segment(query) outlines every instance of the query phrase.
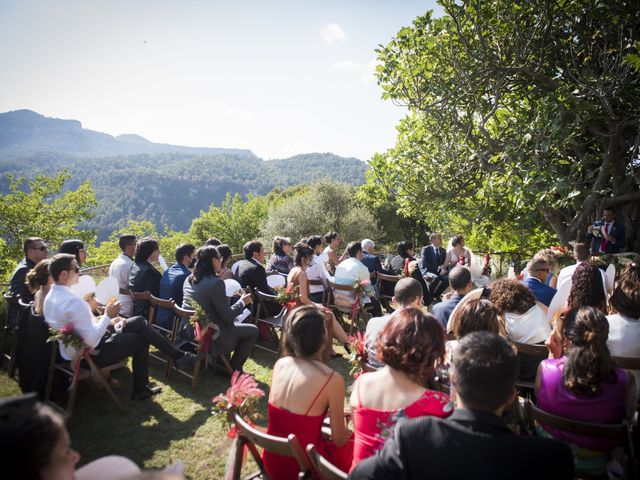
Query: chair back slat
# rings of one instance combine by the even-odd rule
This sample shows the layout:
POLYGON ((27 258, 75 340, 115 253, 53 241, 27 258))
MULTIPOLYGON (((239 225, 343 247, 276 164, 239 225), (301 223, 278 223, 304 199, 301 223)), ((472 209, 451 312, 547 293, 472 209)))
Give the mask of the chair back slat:
POLYGON ((308 279, 308 284, 311 285, 319 286, 323 286, 323 282, 321 280, 317 279, 308 279))
POLYGON ((163 299, 155 296, 151 294, 149 294, 149 300, 152 305, 156 306, 156 308, 164 308, 171 309, 172 311, 174 303, 176 302, 172 299, 163 299))
POLYGON ((190 318, 195 314, 195 310, 184 309, 179 306, 175 304, 173 306, 174 313, 178 316, 186 319, 190 318))
POLYGON ((138 300, 144 300, 149 301, 150 299, 151 294, 147 291, 141 292, 130 291, 129 293, 133 299, 138 300))
POLYGON ((348 474, 340 469, 319 453, 314 444, 309 444, 306 449, 308 458, 313 468, 317 474, 320 480, 344 480, 348 478, 348 474))
POLYGON ((517 349, 518 353, 530 355, 537 357, 540 357, 544 359, 548 358, 549 351, 545 345, 535 345, 513 342, 517 349))
POLYGON ((640 370, 640 357, 624 357, 614 356, 613 359, 616 363, 618 367, 627 370, 640 370))

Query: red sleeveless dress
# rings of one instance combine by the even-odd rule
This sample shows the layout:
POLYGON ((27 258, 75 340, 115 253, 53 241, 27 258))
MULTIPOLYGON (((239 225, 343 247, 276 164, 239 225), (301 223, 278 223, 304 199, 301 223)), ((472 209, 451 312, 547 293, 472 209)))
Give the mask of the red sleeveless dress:
MULTIPOLYGON (((325 415, 313 416, 307 415, 318 397, 324 389, 333 375, 333 370, 303 416, 268 403, 268 422, 267 433, 275 436, 286 437, 291 433, 295 434, 304 451, 309 443, 313 443, 321 454, 326 457, 343 471, 348 471, 352 458, 353 440, 348 441, 344 446, 338 448, 330 442, 324 441, 321 436, 321 429, 325 415)), ((262 457, 265 469, 270 477, 275 480, 296 480, 300 471, 299 465, 295 459, 264 451, 262 457)))

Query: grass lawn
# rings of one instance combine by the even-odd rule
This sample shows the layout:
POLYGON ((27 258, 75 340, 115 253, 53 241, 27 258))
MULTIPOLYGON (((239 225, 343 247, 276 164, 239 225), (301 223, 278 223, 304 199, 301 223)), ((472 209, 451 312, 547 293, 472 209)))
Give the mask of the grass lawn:
MULTIPOLYGON (((80 383, 74 415, 68 425, 73 447, 82 455, 80 465, 104 455, 114 454, 126 456, 144 468, 160 468, 180 459, 185 465, 185 473, 191 479, 222 479, 231 440, 226 437, 222 425, 211 417, 211 398, 228 388, 229 380, 214 374, 212 369, 201 373, 199 388, 196 393, 191 393, 191 379, 174 372, 168 381, 164 375, 164 365, 158 360, 150 359, 150 374, 153 380, 163 388, 163 392, 151 400, 139 401, 130 401, 131 377, 129 369, 122 369, 112 374, 124 384, 116 393, 124 403, 127 413, 121 415, 107 394, 93 391, 84 382, 80 383)), ((266 395, 261 402, 262 424, 266 425, 267 400, 272 370, 277 355, 255 348, 252 356, 245 365, 245 371, 253 373, 266 395)), ((20 394, 17 383, 3 370, 0 374, 0 397, 20 394)), ((344 376, 349 387, 353 379, 348 375, 349 365, 346 358, 331 359, 330 365, 344 376)), ((255 466, 249 459, 246 471, 254 470, 255 466)), ((342 347, 335 347, 339 352, 343 352, 342 347)))

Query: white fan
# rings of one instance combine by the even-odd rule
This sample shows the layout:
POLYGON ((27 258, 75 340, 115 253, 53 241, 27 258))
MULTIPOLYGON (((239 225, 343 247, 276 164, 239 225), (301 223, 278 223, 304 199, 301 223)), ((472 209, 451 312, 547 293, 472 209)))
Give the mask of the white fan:
POLYGON ((161 255, 158 256, 158 261, 164 272, 165 271, 169 268, 168 267, 166 260, 161 255))
POLYGON ((119 291, 119 285, 117 280, 115 277, 109 276, 102 280, 97 286, 95 292, 96 298, 102 305, 107 305, 112 298, 116 297, 119 291))
POLYGON ((81 275, 77 284, 71 286, 70 289, 74 295, 80 298, 84 298, 88 294, 92 293, 96 291, 96 285, 94 280, 91 276, 87 275, 81 275))
POLYGON ((613 290, 615 282, 615 268, 613 264, 609 264, 605 272, 605 289, 607 293, 611 293, 613 290))
POLYGON ((568 278, 567 280, 562 283, 560 287, 555 294, 548 308, 547 313, 547 318, 548 322, 551 322, 556 314, 564 308, 568 299, 572 284, 572 279, 568 278))
POLYGON ((272 288, 279 287, 283 287, 286 285, 286 281, 285 277, 279 274, 273 274, 275 275, 271 275, 267 276, 267 281, 268 285, 272 288))
POLYGON ((241 284, 240 286, 239 282, 234 279, 226 279, 225 281, 224 279, 226 294, 226 296, 230 298, 238 294, 241 289, 241 284))

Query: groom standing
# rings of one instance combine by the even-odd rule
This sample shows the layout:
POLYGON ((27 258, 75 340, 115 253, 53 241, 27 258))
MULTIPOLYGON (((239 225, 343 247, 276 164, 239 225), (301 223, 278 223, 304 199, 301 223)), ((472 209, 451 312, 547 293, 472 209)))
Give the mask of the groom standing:
POLYGON ((446 256, 446 251, 442 246, 442 236, 435 232, 430 235, 431 245, 423 247, 421 251, 420 269, 423 276, 427 278, 427 281, 431 280, 429 284, 429 288, 433 296, 435 301, 441 301, 441 296, 444 291, 449 285, 449 280, 447 272, 440 270, 446 256))

